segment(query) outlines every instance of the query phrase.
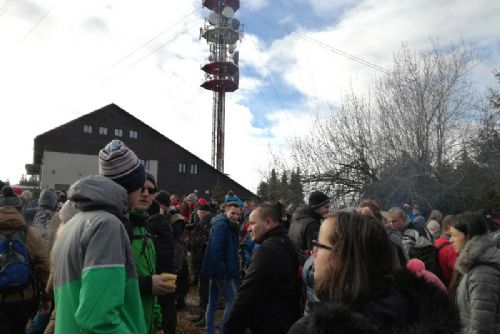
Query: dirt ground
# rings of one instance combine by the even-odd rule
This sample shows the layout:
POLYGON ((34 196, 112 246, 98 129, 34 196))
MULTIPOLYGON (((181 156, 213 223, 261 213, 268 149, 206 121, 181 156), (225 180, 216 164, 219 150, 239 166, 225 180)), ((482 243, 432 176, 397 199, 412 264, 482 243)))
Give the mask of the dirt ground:
MULTIPOLYGON (((202 327, 197 327, 187 318, 191 315, 195 315, 199 314, 198 302, 199 302, 197 286, 191 286, 187 297, 186 298, 186 308, 178 312, 178 322, 176 334, 203 334, 207 331, 202 327)), ((223 314, 224 310, 218 310, 216 314, 216 324, 218 324, 223 314)))

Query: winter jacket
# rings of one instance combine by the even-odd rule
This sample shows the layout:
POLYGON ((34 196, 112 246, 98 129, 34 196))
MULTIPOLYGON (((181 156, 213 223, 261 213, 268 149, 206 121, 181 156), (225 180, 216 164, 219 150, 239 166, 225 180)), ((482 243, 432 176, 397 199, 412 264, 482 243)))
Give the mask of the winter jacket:
MULTIPOLYGON (((50 272, 48 251, 44 245, 40 232, 36 229, 31 227, 27 227, 25 243, 30 259, 30 266, 32 274, 36 277, 37 281, 41 286, 43 291, 50 272)), ((12 233, 26 225, 22 214, 13 207, 7 206, 0 206, 0 233, 6 235, 12 234, 12 233)), ((0 302, 15 302, 23 300, 29 300, 35 298, 32 284, 30 282, 21 293, 17 292, 2 294, 0 292, 0 302)))
POLYGON ((264 240, 260 247, 255 251, 253 259, 241 284, 230 316, 225 325, 224 333, 243 333, 248 326, 254 334, 267 333, 286 333, 292 324, 300 317, 299 308, 299 280, 297 276, 298 266, 297 256, 285 229, 280 225, 271 230, 264 236, 264 240))
MULTIPOLYGON (((171 215, 167 213, 166 215, 160 214, 156 214, 148 218, 147 223, 147 228, 154 240, 156 252, 156 265, 157 273, 174 273, 173 267, 174 253, 174 231, 171 223, 170 222, 171 215)), ((168 295, 164 296, 158 296, 158 301, 160 305, 165 305, 170 297, 168 295)))
POLYGON ((154 334, 162 325, 162 320, 161 309, 156 296, 152 295, 152 276, 156 274, 156 251, 153 239, 146 229, 146 221, 149 216, 146 212, 135 210, 131 210, 129 213, 130 220, 134 226, 133 231, 132 246, 137 273, 139 277, 139 287, 147 330, 147 333, 154 334))
POLYGON ((384 334, 395 333, 415 334, 430 333, 448 334, 457 333, 460 329, 460 321, 457 310, 444 291, 428 282, 424 278, 418 277, 404 269, 388 275, 374 285, 370 297, 353 305, 331 302, 320 302, 313 305, 312 315, 302 318, 292 326, 288 334, 342 334, 346 333, 367 334, 380 333, 384 334))
POLYGON ((456 294, 456 300, 458 305, 463 326, 463 333, 500 333, 500 250, 497 249, 489 236, 485 235, 481 236, 475 236, 466 243, 464 249, 460 251, 455 266, 462 276, 456 294))
POLYGON ((288 234, 291 240, 297 249, 304 251, 311 250, 312 248, 312 241, 317 239, 320 227, 322 217, 316 213, 313 209, 306 205, 301 205, 294 213, 292 217, 292 221, 289 228, 288 234))
POLYGON ((144 318, 132 248, 124 225, 121 221, 126 213, 128 202, 126 190, 106 177, 98 176, 90 176, 77 181, 68 192, 68 197, 77 203, 81 211, 68 221, 60 232, 51 255, 54 272, 54 283, 56 310, 56 333, 86 333, 147 334, 144 318))
POLYGON ((435 247, 439 249, 438 254, 438 260, 440 265, 443 282, 446 285, 448 285, 452 275, 456 260, 457 254, 455 250, 451 244, 449 240, 449 236, 443 235, 437 239, 434 243, 435 247))
POLYGON ((45 245, 48 249, 49 245, 49 226, 55 212, 52 210, 43 208, 39 208, 34 217, 32 224, 32 226, 38 229, 41 233, 42 239, 45 245))
POLYGON ((201 271, 202 275, 215 279, 229 278, 238 279, 240 270, 239 263, 238 244, 239 246, 238 233, 239 229, 237 223, 231 223, 225 214, 222 213, 213 218, 212 225, 201 271))
POLYGON ((409 221, 401 230, 397 230, 401 235, 406 258, 411 258, 411 249, 414 247, 423 247, 433 245, 432 240, 430 236, 425 229, 409 221))

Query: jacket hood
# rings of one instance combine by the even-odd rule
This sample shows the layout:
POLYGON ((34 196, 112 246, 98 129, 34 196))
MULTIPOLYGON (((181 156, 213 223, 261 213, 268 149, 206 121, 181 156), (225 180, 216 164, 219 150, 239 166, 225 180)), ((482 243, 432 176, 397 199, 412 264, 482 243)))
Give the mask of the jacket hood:
POLYGON ((302 205, 297 208, 293 215, 293 219, 298 220, 300 220, 307 217, 312 217, 318 220, 322 220, 322 217, 315 212, 312 208, 306 205, 302 205))
POLYGON ((128 198, 127 191, 121 186, 105 176, 92 175, 81 179, 72 185, 68 191, 68 198, 76 203, 77 208, 83 211, 106 209, 116 210, 119 214, 124 215, 127 213, 128 207, 128 198))
POLYGON ((497 250, 493 241, 489 235, 480 235, 474 237, 467 242, 463 250, 460 251, 456 261, 455 268, 462 274, 469 272, 474 267, 479 264, 489 264, 497 267, 500 262, 500 251, 497 250))
POLYGON ((2 206, 0 209, 0 231, 7 230, 16 229, 25 224, 24 218, 20 212, 16 208, 8 206, 2 206))
POLYGON ((411 334, 424 333, 457 333, 460 328, 460 320, 458 311, 445 292, 405 269, 388 275, 384 279, 384 284, 378 285, 373 294, 367 301, 358 303, 354 305, 348 305, 331 302, 320 302, 313 305, 313 310, 310 321, 310 333, 407 333, 411 334))

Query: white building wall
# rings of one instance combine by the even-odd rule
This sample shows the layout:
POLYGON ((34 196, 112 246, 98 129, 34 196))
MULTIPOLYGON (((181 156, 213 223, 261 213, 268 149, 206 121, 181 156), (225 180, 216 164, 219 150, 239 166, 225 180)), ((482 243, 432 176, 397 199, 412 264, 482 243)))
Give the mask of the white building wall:
MULTIPOLYGON (((40 184, 41 188, 49 187, 55 189, 67 189, 68 187, 79 179, 85 176, 98 174, 98 155, 93 155, 75 154, 58 152, 44 151, 41 169, 41 177, 40 184)), ((145 162, 145 165, 150 168, 148 169, 156 178, 158 171, 158 160, 150 160, 145 162)))

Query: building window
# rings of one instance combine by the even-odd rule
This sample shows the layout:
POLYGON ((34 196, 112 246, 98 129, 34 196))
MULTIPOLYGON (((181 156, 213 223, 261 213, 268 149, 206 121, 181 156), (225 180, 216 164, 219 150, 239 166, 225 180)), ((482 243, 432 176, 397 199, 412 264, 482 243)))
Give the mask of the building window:
POLYGON ((121 129, 115 129, 115 136, 120 137, 124 136, 123 135, 123 130, 121 129))
POLYGON ((92 134, 92 125, 84 125, 83 130, 83 132, 88 134, 92 134))
POLYGON ((179 173, 186 173, 186 164, 184 163, 179 163, 179 173))
POLYGON ((197 164, 191 164, 190 167, 190 174, 192 174, 197 175, 198 173, 198 168, 197 164))
POLYGON ((107 131, 108 131, 107 127, 99 127, 99 134, 102 135, 107 135, 107 131))
POLYGON ((150 171, 150 164, 151 166, 150 160, 140 160, 144 167, 147 171, 150 171))
POLYGON ((138 137, 138 132, 134 130, 130 130, 130 138, 137 139, 138 137))

